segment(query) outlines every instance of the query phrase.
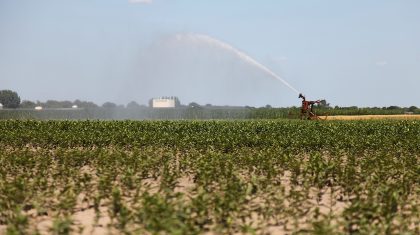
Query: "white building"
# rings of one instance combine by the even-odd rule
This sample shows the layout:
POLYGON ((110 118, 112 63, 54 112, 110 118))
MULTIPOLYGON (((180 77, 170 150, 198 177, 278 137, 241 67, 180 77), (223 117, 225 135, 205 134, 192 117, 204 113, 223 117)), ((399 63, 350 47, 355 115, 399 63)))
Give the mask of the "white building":
POLYGON ((175 98, 155 98, 153 99, 152 100, 152 107, 155 108, 175 108, 176 106, 175 98))
POLYGON ((36 105, 35 110, 42 110, 44 108, 41 106, 37 106, 36 105))
POLYGON ((0 103, 0 109, 3 109, 3 105, 4 104, 0 103))

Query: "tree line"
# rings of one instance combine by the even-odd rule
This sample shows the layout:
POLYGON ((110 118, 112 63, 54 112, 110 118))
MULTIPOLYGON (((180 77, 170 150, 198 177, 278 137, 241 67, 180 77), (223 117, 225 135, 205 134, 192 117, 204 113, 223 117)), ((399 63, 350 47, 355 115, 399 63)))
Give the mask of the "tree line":
MULTIPOLYGON (((17 92, 9 90, 0 90, 0 103, 4 109, 33 109, 38 106, 49 109, 64 109, 73 107, 88 109, 133 109, 147 109, 148 107, 152 107, 152 98, 149 102, 148 106, 140 104, 134 101, 129 102, 127 105, 118 104, 111 102, 106 102, 100 105, 90 101, 83 101, 79 100, 71 101, 66 101, 48 100, 45 102, 36 101, 36 102, 25 100, 22 101, 17 92)), ((316 112, 321 115, 353 115, 376 114, 398 114, 407 113, 420 114, 420 110, 417 106, 403 107, 396 106, 380 107, 376 107, 360 108, 356 106, 344 107, 337 106, 333 107, 325 100, 322 100, 316 107, 316 112)), ((210 104, 201 105, 195 102, 192 102, 187 105, 181 104, 180 100, 176 97, 162 97, 167 98, 175 99, 175 107, 181 109, 194 109, 198 110, 202 109, 213 110, 243 109, 252 110, 255 115, 252 116, 256 117, 260 116, 264 117, 275 118, 281 116, 293 115, 299 112, 299 107, 294 106, 286 108, 274 108, 269 105, 260 108, 247 106, 242 107, 222 106, 217 106, 210 104)))

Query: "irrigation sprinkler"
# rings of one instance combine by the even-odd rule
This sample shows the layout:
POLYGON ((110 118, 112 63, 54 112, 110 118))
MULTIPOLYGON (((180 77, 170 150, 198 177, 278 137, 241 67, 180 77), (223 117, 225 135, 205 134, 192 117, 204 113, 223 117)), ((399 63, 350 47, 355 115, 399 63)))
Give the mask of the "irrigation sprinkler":
MULTIPOLYGON (((300 93, 298 98, 301 98, 302 100, 302 104, 301 108, 300 119, 305 120, 320 120, 322 119, 318 116, 316 114, 313 109, 314 104, 319 104, 320 102, 320 100, 312 101, 307 101, 305 96, 301 93, 300 93)), ((323 119, 324 120, 327 118, 323 119)))

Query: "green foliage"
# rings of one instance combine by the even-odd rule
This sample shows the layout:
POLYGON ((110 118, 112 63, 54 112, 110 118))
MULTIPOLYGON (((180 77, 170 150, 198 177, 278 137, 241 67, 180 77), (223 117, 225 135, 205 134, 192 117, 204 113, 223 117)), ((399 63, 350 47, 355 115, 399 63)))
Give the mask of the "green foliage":
POLYGON ((20 104, 21 101, 20 98, 16 92, 9 90, 0 90, 0 102, 3 106, 5 108, 18 108, 20 104))
POLYGON ((25 100, 23 101, 22 102, 19 107, 25 109, 32 109, 36 107, 37 105, 37 104, 31 101, 25 100))
POLYGON ((104 108, 112 109, 117 108, 117 105, 114 103, 110 102, 106 102, 101 106, 104 108))
POLYGON ((21 211, 17 210, 10 218, 10 221, 8 221, 8 226, 6 232, 6 234, 11 235, 20 235, 27 234, 28 230, 28 217, 22 214, 21 211))
POLYGON ((132 101, 128 103, 127 106, 128 109, 137 109, 141 107, 137 102, 133 101, 132 101))
POLYGON ((58 235, 70 235, 73 229, 71 227, 72 222, 70 218, 66 217, 68 218, 58 218, 53 221, 53 224, 51 230, 51 234, 58 235))
POLYGON ((406 110, 409 112, 413 112, 414 114, 417 110, 418 112, 418 108, 415 106, 411 106, 406 110))
POLYGON ((202 234, 208 232, 219 234, 268 234, 274 230, 281 233, 296 234, 419 234, 420 200, 419 182, 420 138, 420 121, 353 121, 345 122, 255 121, 63 121, 11 121, 0 121, 0 233, 3 224, 8 234, 28 234, 40 220, 51 220, 51 227, 46 231, 57 235, 81 232, 75 214, 90 212, 94 213, 95 228, 103 228, 114 234, 202 234), (109 219, 109 224, 101 224, 105 217, 109 219))

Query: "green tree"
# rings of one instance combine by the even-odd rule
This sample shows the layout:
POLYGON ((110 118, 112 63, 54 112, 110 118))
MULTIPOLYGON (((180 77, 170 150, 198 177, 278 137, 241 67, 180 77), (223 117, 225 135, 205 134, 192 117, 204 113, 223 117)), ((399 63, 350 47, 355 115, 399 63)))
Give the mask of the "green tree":
POLYGON ((321 99, 323 100, 320 100, 320 102, 317 106, 321 108, 330 108, 330 104, 328 103, 327 102, 325 99, 321 99))
POLYGON ((75 100, 73 103, 73 104, 78 106, 80 108, 96 108, 99 106, 95 104, 96 103, 85 101, 75 100))
POLYGON ((106 102, 101 106, 104 108, 117 108, 117 105, 114 103, 110 102, 106 102))
POLYGON ((393 110, 400 109, 400 107, 398 106, 390 106, 386 108, 389 110, 393 110))
POLYGON ((18 108, 20 104, 21 101, 20 98, 16 92, 9 90, 1 90, 0 93, 0 102, 3 106, 5 108, 18 108))
POLYGON ((35 108, 37 105, 37 104, 31 101, 25 100, 20 104, 20 108, 24 108, 31 109, 35 108))
POLYGON ((188 106, 188 107, 193 108, 200 108, 201 107, 198 103, 194 102, 191 102, 188 106))
POLYGON ((131 103, 128 103, 126 107, 130 109, 133 109, 140 108, 140 106, 137 102, 133 101, 129 102, 131 103))
POLYGON ((409 112, 415 112, 418 108, 415 106, 410 106, 408 109, 409 112))

